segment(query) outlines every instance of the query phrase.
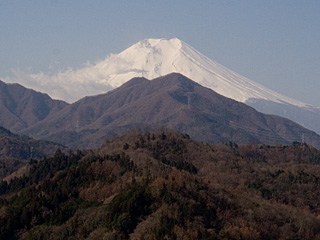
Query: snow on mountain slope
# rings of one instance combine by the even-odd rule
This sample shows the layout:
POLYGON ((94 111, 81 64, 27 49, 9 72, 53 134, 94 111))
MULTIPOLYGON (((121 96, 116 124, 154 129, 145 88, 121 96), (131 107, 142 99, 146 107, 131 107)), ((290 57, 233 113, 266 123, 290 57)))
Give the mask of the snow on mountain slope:
POLYGON ((16 71, 14 78, 4 78, 3 81, 13 83, 17 82, 29 88, 49 94, 52 98, 65 100, 70 103, 78 100, 86 96, 104 93, 117 87, 135 77, 144 77, 151 80, 158 77, 174 72, 180 73, 204 86, 216 91, 222 95, 247 104, 264 113, 279 115, 290 119, 320 134, 320 107, 315 107, 279 94, 236 73, 205 56, 187 44, 176 38, 171 39, 145 39, 135 44, 118 54, 111 54, 105 59, 94 64, 87 64, 83 67, 75 70, 70 69, 53 74, 49 74, 41 73, 33 74, 16 71))
POLYGON ((176 38, 172 39, 149 39, 143 40, 135 44, 118 54, 112 54, 105 59, 95 64, 88 64, 82 68, 76 70, 70 69, 54 74, 48 74, 41 73, 33 74, 28 74, 21 72, 16 72, 14 78, 4 78, 4 82, 18 82, 27 87, 43 92, 48 93, 51 97, 64 100, 68 102, 73 102, 89 95, 94 95, 106 92, 121 85, 134 77, 144 77, 150 80, 173 72, 180 73, 204 86, 209 88, 225 96, 244 103, 250 99, 258 99, 294 105, 300 107, 308 107, 308 105, 296 100, 283 96, 252 81, 228 69, 205 56, 187 44, 176 38))
POLYGON ((113 55, 109 57, 95 66, 99 70, 104 72, 105 78, 100 80, 99 83, 109 85, 114 88, 119 86, 133 77, 141 76, 150 79, 165 75, 172 72, 177 72, 182 74, 204 86, 209 88, 225 96, 241 102, 245 102, 249 99, 253 98, 266 100, 281 103, 286 103, 302 107, 308 106, 296 100, 283 96, 252 81, 228 69, 203 55, 187 44, 176 38, 168 40, 164 39, 146 39, 135 44, 117 55, 113 55))

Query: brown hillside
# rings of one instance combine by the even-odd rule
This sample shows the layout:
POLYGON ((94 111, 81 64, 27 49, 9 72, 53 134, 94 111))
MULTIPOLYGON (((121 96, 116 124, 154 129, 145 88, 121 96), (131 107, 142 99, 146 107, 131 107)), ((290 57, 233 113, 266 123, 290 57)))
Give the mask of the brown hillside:
POLYGON ((38 160, 47 157, 52 156, 58 148, 66 149, 64 146, 47 141, 37 140, 24 136, 20 136, 12 133, 8 130, 4 128, 0 127, 0 180, 9 174, 15 171, 21 167, 25 165, 32 160, 38 160))
POLYGON ((106 137, 115 135, 136 127, 152 127, 163 126, 187 133, 196 140, 215 143, 219 142, 256 143, 275 144, 282 143, 287 144, 296 141, 301 141, 302 137, 309 143, 320 148, 320 137, 313 132, 308 130, 289 120, 275 116, 267 115, 258 112, 246 105, 224 97, 206 88, 179 74, 174 73, 151 81, 141 78, 135 78, 122 86, 108 93, 91 97, 87 97, 73 104, 66 107, 56 114, 47 118, 24 131, 25 134, 54 141, 75 148, 89 148, 99 146, 106 137))
POLYGON ((54 100, 50 98, 47 94, 43 94, 30 89, 28 89, 18 84, 7 84, 1 81, 0 82, 0 125, 14 132, 17 132, 32 125, 33 124, 41 120, 42 120, 48 116, 57 112, 63 108, 69 104, 62 101, 54 100))

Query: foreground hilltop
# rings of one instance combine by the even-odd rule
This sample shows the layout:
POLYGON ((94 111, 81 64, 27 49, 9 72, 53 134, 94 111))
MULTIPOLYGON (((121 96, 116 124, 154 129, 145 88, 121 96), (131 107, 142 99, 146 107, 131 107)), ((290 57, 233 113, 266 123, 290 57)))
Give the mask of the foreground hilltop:
POLYGON ((319 204, 320 152, 305 144, 295 144, 290 146, 246 145, 238 145, 233 143, 213 145, 192 141, 188 135, 166 130, 159 130, 152 132, 131 132, 123 136, 104 143, 102 147, 95 150, 65 154, 59 151, 51 158, 30 164, 30 170, 24 177, 0 184, 0 239, 6 239, 316 239, 320 237, 319 204))

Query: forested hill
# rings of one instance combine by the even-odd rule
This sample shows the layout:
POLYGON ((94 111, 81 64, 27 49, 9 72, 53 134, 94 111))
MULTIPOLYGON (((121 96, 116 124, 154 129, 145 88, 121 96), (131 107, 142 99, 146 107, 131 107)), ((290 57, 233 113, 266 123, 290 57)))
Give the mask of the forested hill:
POLYGON ((52 156, 58 148, 66 151, 66 148, 60 144, 58 144, 48 141, 40 140, 36 140, 26 136, 22 136, 15 134, 4 128, 0 126, 0 180, 21 167, 26 165, 31 159, 38 160, 43 158, 47 156, 52 156))
POLYGON ((193 141, 188 135, 166 130, 151 132, 131 132, 112 141, 105 142, 100 149, 65 154, 60 150, 51 158, 37 162, 32 162, 26 175, 0 184, 0 239, 320 239, 320 234, 320 187, 320 151, 305 144, 295 143, 289 146, 281 145, 274 146, 262 145, 239 145, 232 143, 212 145, 193 141))

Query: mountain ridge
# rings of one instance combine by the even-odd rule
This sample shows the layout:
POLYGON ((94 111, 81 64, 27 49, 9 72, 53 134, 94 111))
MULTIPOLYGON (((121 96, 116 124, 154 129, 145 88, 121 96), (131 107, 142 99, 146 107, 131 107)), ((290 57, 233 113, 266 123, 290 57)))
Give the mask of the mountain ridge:
POLYGON ((34 90, 30 89, 24 87, 19 84, 6 84, 0 80, 0 125, 12 131, 17 132, 23 129, 28 127, 37 122, 42 120, 48 116, 57 112, 69 104, 63 102, 65 101, 51 99, 47 94, 41 93, 34 90))
POLYGON ((304 133, 307 142, 320 148, 320 139, 318 135, 289 120, 277 116, 265 115, 244 104, 223 96, 201 85, 178 73, 173 73, 150 81, 143 78, 136 78, 105 94, 84 98, 66 107, 56 114, 24 130, 23 133, 38 139, 42 138, 53 141, 72 147, 78 146, 87 148, 98 147, 106 137, 124 132, 135 127, 158 127, 163 126, 187 133, 196 140, 211 142, 225 142, 232 141, 241 143, 248 142, 262 142, 267 144, 288 143, 295 141, 300 141, 304 133))
POLYGON ((186 43, 177 38, 167 39, 144 39, 124 50, 118 54, 111 54, 103 60, 97 62, 93 64, 87 64, 75 70, 70 69, 53 74, 47 75, 43 73, 35 74, 17 74, 14 79, 6 78, 7 82, 13 82, 15 81, 24 82, 26 86, 47 92, 53 97, 59 99, 64 99, 70 102, 74 102, 86 96, 91 96, 104 93, 118 87, 130 79, 137 77, 144 77, 148 79, 152 79, 166 75, 172 72, 178 72, 199 83, 225 96, 247 104, 253 107, 257 110, 269 114, 275 114, 292 120, 299 123, 299 124, 320 134, 320 108, 282 95, 259 84, 227 68, 207 57, 186 43))
MULTIPOLYGON (((50 75, 48 79, 45 75, 41 75, 33 74, 29 76, 33 81, 46 81, 49 87, 60 79, 70 79, 62 86, 55 86, 61 89, 60 94, 64 94, 64 97, 60 96, 59 99, 69 98, 69 102, 73 102, 89 95, 96 95, 117 87, 129 80, 135 77, 144 77, 150 80, 174 72, 180 73, 191 79, 198 81, 203 86, 208 87, 225 96, 243 102, 251 98, 255 98, 289 103, 294 105, 307 107, 311 105, 302 102, 282 95, 263 86, 225 67, 204 55, 188 44, 177 38, 165 39, 143 39, 117 54, 111 54, 104 59, 94 64, 88 64, 82 68, 75 70, 69 69, 66 71, 50 75), (78 87, 76 91, 68 87, 68 83, 78 87), (65 88, 69 88, 67 90, 61 90, 65 88)), ((57 94, 57 89, 48 89, 48 91, 53 91, 57 94)), ((12 82, 8 77, 8 81, 12 82)))
POLYGON ((142 40, 116 55, 112 55, 96 65, 97 68, 106 69, 106 77, 103 82, 113 87, 117 87, 133 77, 137 74, 148 79, 152 79, 166 75, 172 72, 178 72, 191 79, 195 80, 202 85, 210 88, 220 94, 238 101, 243 102, 251 98, 261 98, 267 100, 271 100, 275 102, 284 102, 299 106, 308 106, 299 101, 281 95, 232 71, 203 55, 186 43, 177 38, 171 39, 148 39, 142 40), (107 73, 110 65, 109 59, 117 63, 120 62, 127 63, 126 68, 122 68, 115 72, 110 66, 110 74, 107 73), (239 91, 239 85, 241 86, 239 91), (132 75, 127 74, 132 73, 132 75))

